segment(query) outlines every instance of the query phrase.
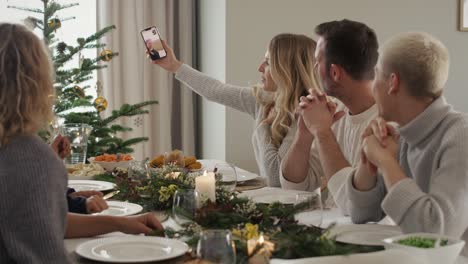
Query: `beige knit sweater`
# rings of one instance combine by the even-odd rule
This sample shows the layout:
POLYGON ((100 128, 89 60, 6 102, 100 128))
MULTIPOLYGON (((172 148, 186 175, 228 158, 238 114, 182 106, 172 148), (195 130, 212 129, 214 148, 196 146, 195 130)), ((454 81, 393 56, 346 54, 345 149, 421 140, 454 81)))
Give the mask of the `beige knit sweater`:
POLYGON ((279 169, 281 161, 286 154, 294 138, 297 124, 295 123, 291 126, 286 136, 279 147, 275 147, 271 142, 271 130, 269 125, 261 123, 264 111, 263 106, 256 101, 252 88, 248 87, 242 87, 223 83, 184 64, 179 69, 176 73, 175 77, 195 92, 209 100, 233 108, 250 115, 255 121, 255 125, 254 132, 252 136, 252 145, 261 176, 266 177, 269 186, 280 187, 279 176, 279 169))
MULTIPOLYGON (((353 172, 348 178, 346 185, 350 203, 349 209, 353 222, 358 223, 380 220, 385 214, 389 216, 401 227, 404 232, 423 232, 438 233, 440 226, 440 218, 437 207, 442 208, 445 227, 444 234, 454 237, 460 237, 468 242, 468 115, 453 111, 442 96, 432 103, 428 108, 409 123, 400 128, 399 159, 400 165, 408 178, 396 183, 390 190, 386 190, 382 177, 378 176, 378 182, 374 189, 364 192, 359 191, 354 188, 352 182, 353 172)), ((468 256, 467 245, 465 247, 463 255, 468 256)))

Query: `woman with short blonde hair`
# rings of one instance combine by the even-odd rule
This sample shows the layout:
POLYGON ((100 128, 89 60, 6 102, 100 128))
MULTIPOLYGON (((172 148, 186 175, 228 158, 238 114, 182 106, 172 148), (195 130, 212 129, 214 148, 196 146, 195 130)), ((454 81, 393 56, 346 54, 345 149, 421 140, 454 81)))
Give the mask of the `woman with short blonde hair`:
POLYGON ((63 241, 65 233, 65 219, 67 211, 66 201, 64 196, 67 184, 67 173, 63 163, 48 145, 36 135, 37 131, 50 120, 52 113, 53 85, 51 65, 47 50, 43 42, 24 26, 4 23, 0 25, 0 85, 0 235, 0 263, 68 263, 63 241))
POLYGON ((269 186, 280 187, 280 182, 279 178, 281 161, 286 154, 293 140, 297 126, 295 115, 295 109, 298 105, 300 96, 308 95, 308 89, 318 87, 314 72, 314 55, 316 44, 314 40, 304 35, 292 34, 279 34, 270 41, 264 60, 260 65, 258 70, 262 75, 262 83, 256 87, 241 87, 223 83, 204 74, 179 61, 175 56, 173 51, 163 40, 163 45, 168 54, 166 58, 155 60, 154 63, 171 72, 175 73, 175 78, 184 83, 194 91, 209 100, 228 106, 251 115, 257 121, 252 140, 255 156, 260 171, 260 175, 267 178, 269 186))

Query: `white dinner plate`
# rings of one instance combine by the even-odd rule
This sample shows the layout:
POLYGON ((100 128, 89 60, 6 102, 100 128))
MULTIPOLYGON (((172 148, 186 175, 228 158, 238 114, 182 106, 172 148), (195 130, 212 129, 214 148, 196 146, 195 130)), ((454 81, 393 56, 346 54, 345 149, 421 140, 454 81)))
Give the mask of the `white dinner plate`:
POLYGON ((189 249, 188 245, 178 240, 159 237, 141 236, 120 236, 118 237, 111 237, 92 240, 81 244, 76 249, 76 253, 82 257, 93 260, 102 262, 125 263, 135 263, 166 260, 180 256, 186 253, 189 249))
POLYGON ((264 194, 253 197, 254 202, 259 203, 270 204, 275 202, 279 202, 283 204, 294 204, 296 201, 296 195, 294 194, 290 194, 273 193, 269 194, 264 194))
POLYGON ((77 192, 80 191, 102 191, 111 190, 115 188, 115 184, 108 182, 104 181, 90 180, 69 180, 68 183, 68 187, 75 189, 77 192))
POLYGON ((238 174, 237 177, 237 182, 243 182, 251 180, 256 179, 258 176, 254 174, 238 174))
POLYGON ((330 232, 329 237, 332 237, 336 235, 336 241, 354 244, 374 246, 375 245, 381 246, 383 244, 382 240, 386 238, 401 235, 402 233, 401 229, 397 226, 388 225, 372 224, 351 224, 349 225, 338 225, 331 229, 330 232))
POLYGON ((109 208, 99 213, 95 213, 95 215, 100 215, 121 216, 127 216, 136 214, 142 211, 143 207, 137 204, 127 202, 113 201, 107 201, 109 208))

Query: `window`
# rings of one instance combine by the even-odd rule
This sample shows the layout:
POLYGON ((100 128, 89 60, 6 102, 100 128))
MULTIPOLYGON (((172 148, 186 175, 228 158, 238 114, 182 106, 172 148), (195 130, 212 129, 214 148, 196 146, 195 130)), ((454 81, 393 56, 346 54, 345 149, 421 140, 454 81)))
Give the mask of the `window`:
MULTIPOLYGON (((70 45, 77 45, 76 39, 82 37, 86 38, 96 32, 96 0, 59 0, 59 4, 64 4, 79 3, 79 5, 58 11, 56 14, 58 18, 63 19, 61 28, 56 30, 56 37, 62 41, 70 45), (76 19, 65 20, 72 17, 76 19)), ((30 8, 43 8, 43 2, 40 0, 0 0, 0 22, 20 23, 24 24, 23 20, 29 16, 32 16, 43 20, 42 14, 10 8, 7 6, 14 6, 30 8)), ((95 71, 94 75, 94 79, 82 84, 82 86, 89 85, 92 87, 86 90, 86 94, 95 96, 96 94, 94 87, 97 79, 97 74, 95 71)), ((89 49, 82 52, 83 57, 94 59, 96 56, 96 49, 89 49)), ((78 67, 79 63, 79 59, 76 55, 66 66, 67 68, 72 67, 78 67)), ((42 38, 42 33, 40 29, 33 30, 42 38)))

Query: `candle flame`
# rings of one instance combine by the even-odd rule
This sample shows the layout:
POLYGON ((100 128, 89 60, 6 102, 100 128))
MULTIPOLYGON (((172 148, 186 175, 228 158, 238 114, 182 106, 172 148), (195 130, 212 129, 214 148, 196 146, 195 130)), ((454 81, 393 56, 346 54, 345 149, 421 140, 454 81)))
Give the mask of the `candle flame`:
POLYGON ((258 240, 258 242, 261 246, 263 244, 265 240, 264 239, 263 234, 261 235, 260 236, 258 240))
POLYGON ((207 176, 207 172, 208 171, 204 170, 203 176, 207 176))

